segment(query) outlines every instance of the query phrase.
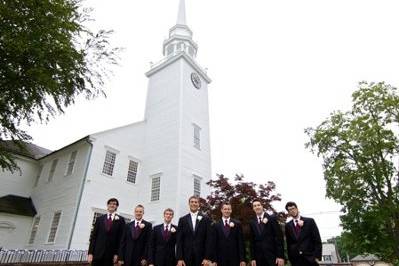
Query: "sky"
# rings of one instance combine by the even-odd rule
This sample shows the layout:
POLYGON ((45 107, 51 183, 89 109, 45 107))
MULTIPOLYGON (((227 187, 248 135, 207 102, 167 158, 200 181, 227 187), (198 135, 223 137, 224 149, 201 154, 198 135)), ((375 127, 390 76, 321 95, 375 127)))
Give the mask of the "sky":
MULTIPOLYGON (((197 60, 213 80, 209 87, 209 96, 212 169, 213 175, 222 174, 232 177, 237 173, 244 174, 247 180, 262 183, 270 180, 277 184, 276 191, 282 194, 282 202, 273 204, 279 210, 283 210, 285 202, 292 200, 296 202, 302 214, 316 219, 323 240, 340 234, 339 217, 340 206, 325 197, 325 184, 320 160, 305 147, 308 138, 304 132, 305 128, 318 126, 333 110, 348 110, 351 105, 351 96, 359 81, 384 81, 398 87, 399 39, 398 29, 399 23, 399 2, 395 0, 299 0, 186 0, 187 22, 194 34, 194 39, 199 45, 197 60)), ((106 98, 101 97, 91 101, 81 98, 62 115, 55 118, 46 125, 34 124, 27 129, 36 144, 54 150, 62 147, 92 133, 128 124, 143 119, 147 86, 147 79, 144 74, 150 67, 150 62, 156 62, 162 59, 162 42, 167 38, 168 30, 176 23, 178 0, 148 0, 142 1, 112 0, 86 0, 83 5, 94 8, 91 16, 96 20, 90 25, 94 29, 113 29, 112 45, 124 48, 119 66, 113 69, 114 74, 107 83, 106 98)))

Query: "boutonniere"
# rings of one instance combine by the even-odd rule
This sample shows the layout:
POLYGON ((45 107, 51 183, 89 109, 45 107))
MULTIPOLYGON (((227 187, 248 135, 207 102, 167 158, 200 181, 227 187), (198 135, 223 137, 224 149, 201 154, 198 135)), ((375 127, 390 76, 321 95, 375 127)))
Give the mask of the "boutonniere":
POLYGON ((171 227, 171 231, 170 229, 171 233, 175 233, 176 231, 177 230, 173 227, 171 227))
POLYGON ((145 225, 144 223, 140 223, 139 225, 140 229, 142 229, 146 226, 145 225))
POLYGON ((301 227, 303 227, 304 223, 304 221, 302 220, 298 220, 298 225, 301 227))
POLYGON ((236 225, 232 222, 229 223, 230 228, 232 228, 236 225))
POLYGON ((197 219, 200 221, 201 221, 203 217, 199 215, 198 217, 197 215, 197 219))
POLYGON ((119 220, 120 219, 118 215, 115 215, 114 220, 119 220))
POLYGON ((269 219, 265 218, 261 221, 265 224, 269 221, 267 220, 269 219))

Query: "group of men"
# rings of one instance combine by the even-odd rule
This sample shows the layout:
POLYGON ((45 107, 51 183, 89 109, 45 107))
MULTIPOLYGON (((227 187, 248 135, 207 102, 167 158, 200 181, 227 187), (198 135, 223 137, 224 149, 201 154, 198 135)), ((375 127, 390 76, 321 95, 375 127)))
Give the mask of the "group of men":
MULTIPOLYGON (((126 224, 124 218, 116 213, 119 203, 117 199, 113 198, 107 201, 107 213, 97 218, 91 235, 88 253, 88 262, 94 266, 103 265, 123 264, 127 266, 209 266, 213 265, 222 266, 246 266, 246 251, 242 228, 240 221, 231 218, 232 208, 229 203, 223 203, 220 208, 222 217, 219 221, 212 222, 210 218, 200 211, 199 197, 193 196, 188 199, 189 207, 189 213, 179 219, 177 226, 171 223, 175 212, 169 208, 164 211, 164 223, 154 226, 143 219, 145 208, 141 205, 136 205, 134 212, 134 220, 126 224)), ((250 222, 250 237, 249 241, 250 261, 251 266, 283 266, 285 262, 283 233, 276 216, 267 214, 260 200, 253 200, 252 205, 256 217, 250 222)), ((292 220, 285 225, 285 232, 288 254, 288 258, 293 266, 316 266, 321 259, 322 246, 318 228, 313 219, 300 216, 297 206, 294 202, 288 202, 285 207, 292 220)))

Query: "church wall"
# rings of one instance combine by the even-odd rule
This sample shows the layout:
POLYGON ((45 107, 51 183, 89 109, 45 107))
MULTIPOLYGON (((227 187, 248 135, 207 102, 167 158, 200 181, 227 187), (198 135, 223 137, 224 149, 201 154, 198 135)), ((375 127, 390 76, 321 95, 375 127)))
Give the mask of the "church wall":
MULTIPOLYGON (((157 223, 162 222, 163 210, 166 208, 176 209, 178 198, 177 192, 179 189, 178 179, 179 173, 179 159, 180 135, 181 107, 181 74, 182 69, 181 60, 178 60, 149 77, 146 111, 146 119, 147 123, 145 143, 145 151, 143 159, 145 163, 143 175, 144 181, 140 187, 140 200, 146 208, 146 216, 148 220, 157 223), (151 176, 160 173, 161 173, 160 201, 151 201, 151 176)), ((175 218, 173 222, 177 223, 178 213, 175 213, 175 218)))
POLYGON ((24 197, 30 197, 35 181, 38 169, 38 164, 35 160, 20 156, 16 156, 16 161, 17 165, 21 168, 19 172, 18 170, 13 173, 6 171, 0 170, 0 178, 1 182, 0 191, 0 197, 11 194, 12 195, 16 195, 24 197))
POLYGON ((0 247, 3 247, 5 249, 18 249, 23 247, 23 245, 27 243, 30 230, 32 223, 32 217, 22 216, 4 213, 0 213, 0 247))
MULTIPOLYGON (((211 176, 210 142, 209 131, 208 95, 207 82, 201 78, 201 88, 199 89, 195 88, 191 81, 191 73, 195 72, 189 64, 184 59, 183 83, 183 90, 182 145, 181 161, 182 173, 181 178, 182 186, 189 188, 181 191, 181 198, 186 198, 190 196, 194 193, 194 175, 201 177, 201 196, 206 197, 209 193, 209 189, 206 183, 210 180, 211 176), (200 149, 194 148, 194 128, 193 123, 200 127, 200 149)), ((182 210, 188 211, 186 202, 182 207, 182 210)))
POLYGON ((132 215, 134 206, 139 202, 138 195, 138 190, 141 182, 143 182, 143 162, 142 158, 143 148, 143 138, 145 122, 141 122, 124 127, 111 130, 91 136, 93 145, 87 176, 74 232, 71 244, 71 249, 87 249, 88 247, 93 217, 95 212, 106 212, 106 201, 112 197, 116 197, 119 201, 120 205, 117 211, 123 216, 132 215), (114 151, 116 155, 114 170, 112 176, 107 175, 102 173, 105 156, 107 150, 114 151), (138 162, 138 171, 135 184, 127 182, 127 175, 130 158, 138 162))
POLYGON ((86 161, 90 145, 84 140, 76 143, 50 155, 39 161, 44 167, 37 187, 33 188, 32 199, 37 211, 37 215, 41 217, 38 230, 34 243, 30 245, 26 244, 28 240, 21 242, 26 248, 45 249, 63 249, 67 248, 73 222, 82 180, 86 169, 86 161), (48 242, 49 233, 55 211, 62 211, 55 239, 53 243, 48 242), (73 151, 77 151, 74 167, 72 174, 66 176, 68 162, 73 151), (54 159, 59 159, 51 182, 48 179, 52 163, 54 159))

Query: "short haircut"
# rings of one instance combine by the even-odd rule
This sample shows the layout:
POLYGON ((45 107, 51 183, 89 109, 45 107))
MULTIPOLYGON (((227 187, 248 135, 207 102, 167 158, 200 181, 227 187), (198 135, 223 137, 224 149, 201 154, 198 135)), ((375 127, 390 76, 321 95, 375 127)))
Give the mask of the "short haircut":
POLYGON ((197 199, 195 200, 200 201, 200 198, 198 196, 195 195, 191 196, 188 200, 189 203, 192 199, 197 199))
POLYGON ((173 216, 174 214, 174 210, 170 208, 166 208, 168 209, 165 209, 163 213, 165 214, 167 212, 171 212, 173 216))
POLYGON ((111 198, 107 201, 107 205, 111 203, 111 202, 115 202, 118 207, 119 205, 119 201, 115 198, 111 198))
POLYGON ((142 208, 144 211, 144 206, 140 204, 138 204, 135 208, 135 209, 138 208, 142 208))
POLYGON ((221 209, 226 205, 232 206, 231 205, 231 203, 226 201, 227 202, 222 202, 220 206, 220 210, 221 209))
POLYGON ((257 202, 259 202, 263 207, 263 205, 262 201, 258 198, 257 198, 253 200, 251 204, 253 206, 254 203, 257 202))
POLYGON ((290 207, 294 207, 297 208, 297 204, 295 202, 291 201, 290 201, 286 203, 285 208, 288 212, 288 208, 290 207))

